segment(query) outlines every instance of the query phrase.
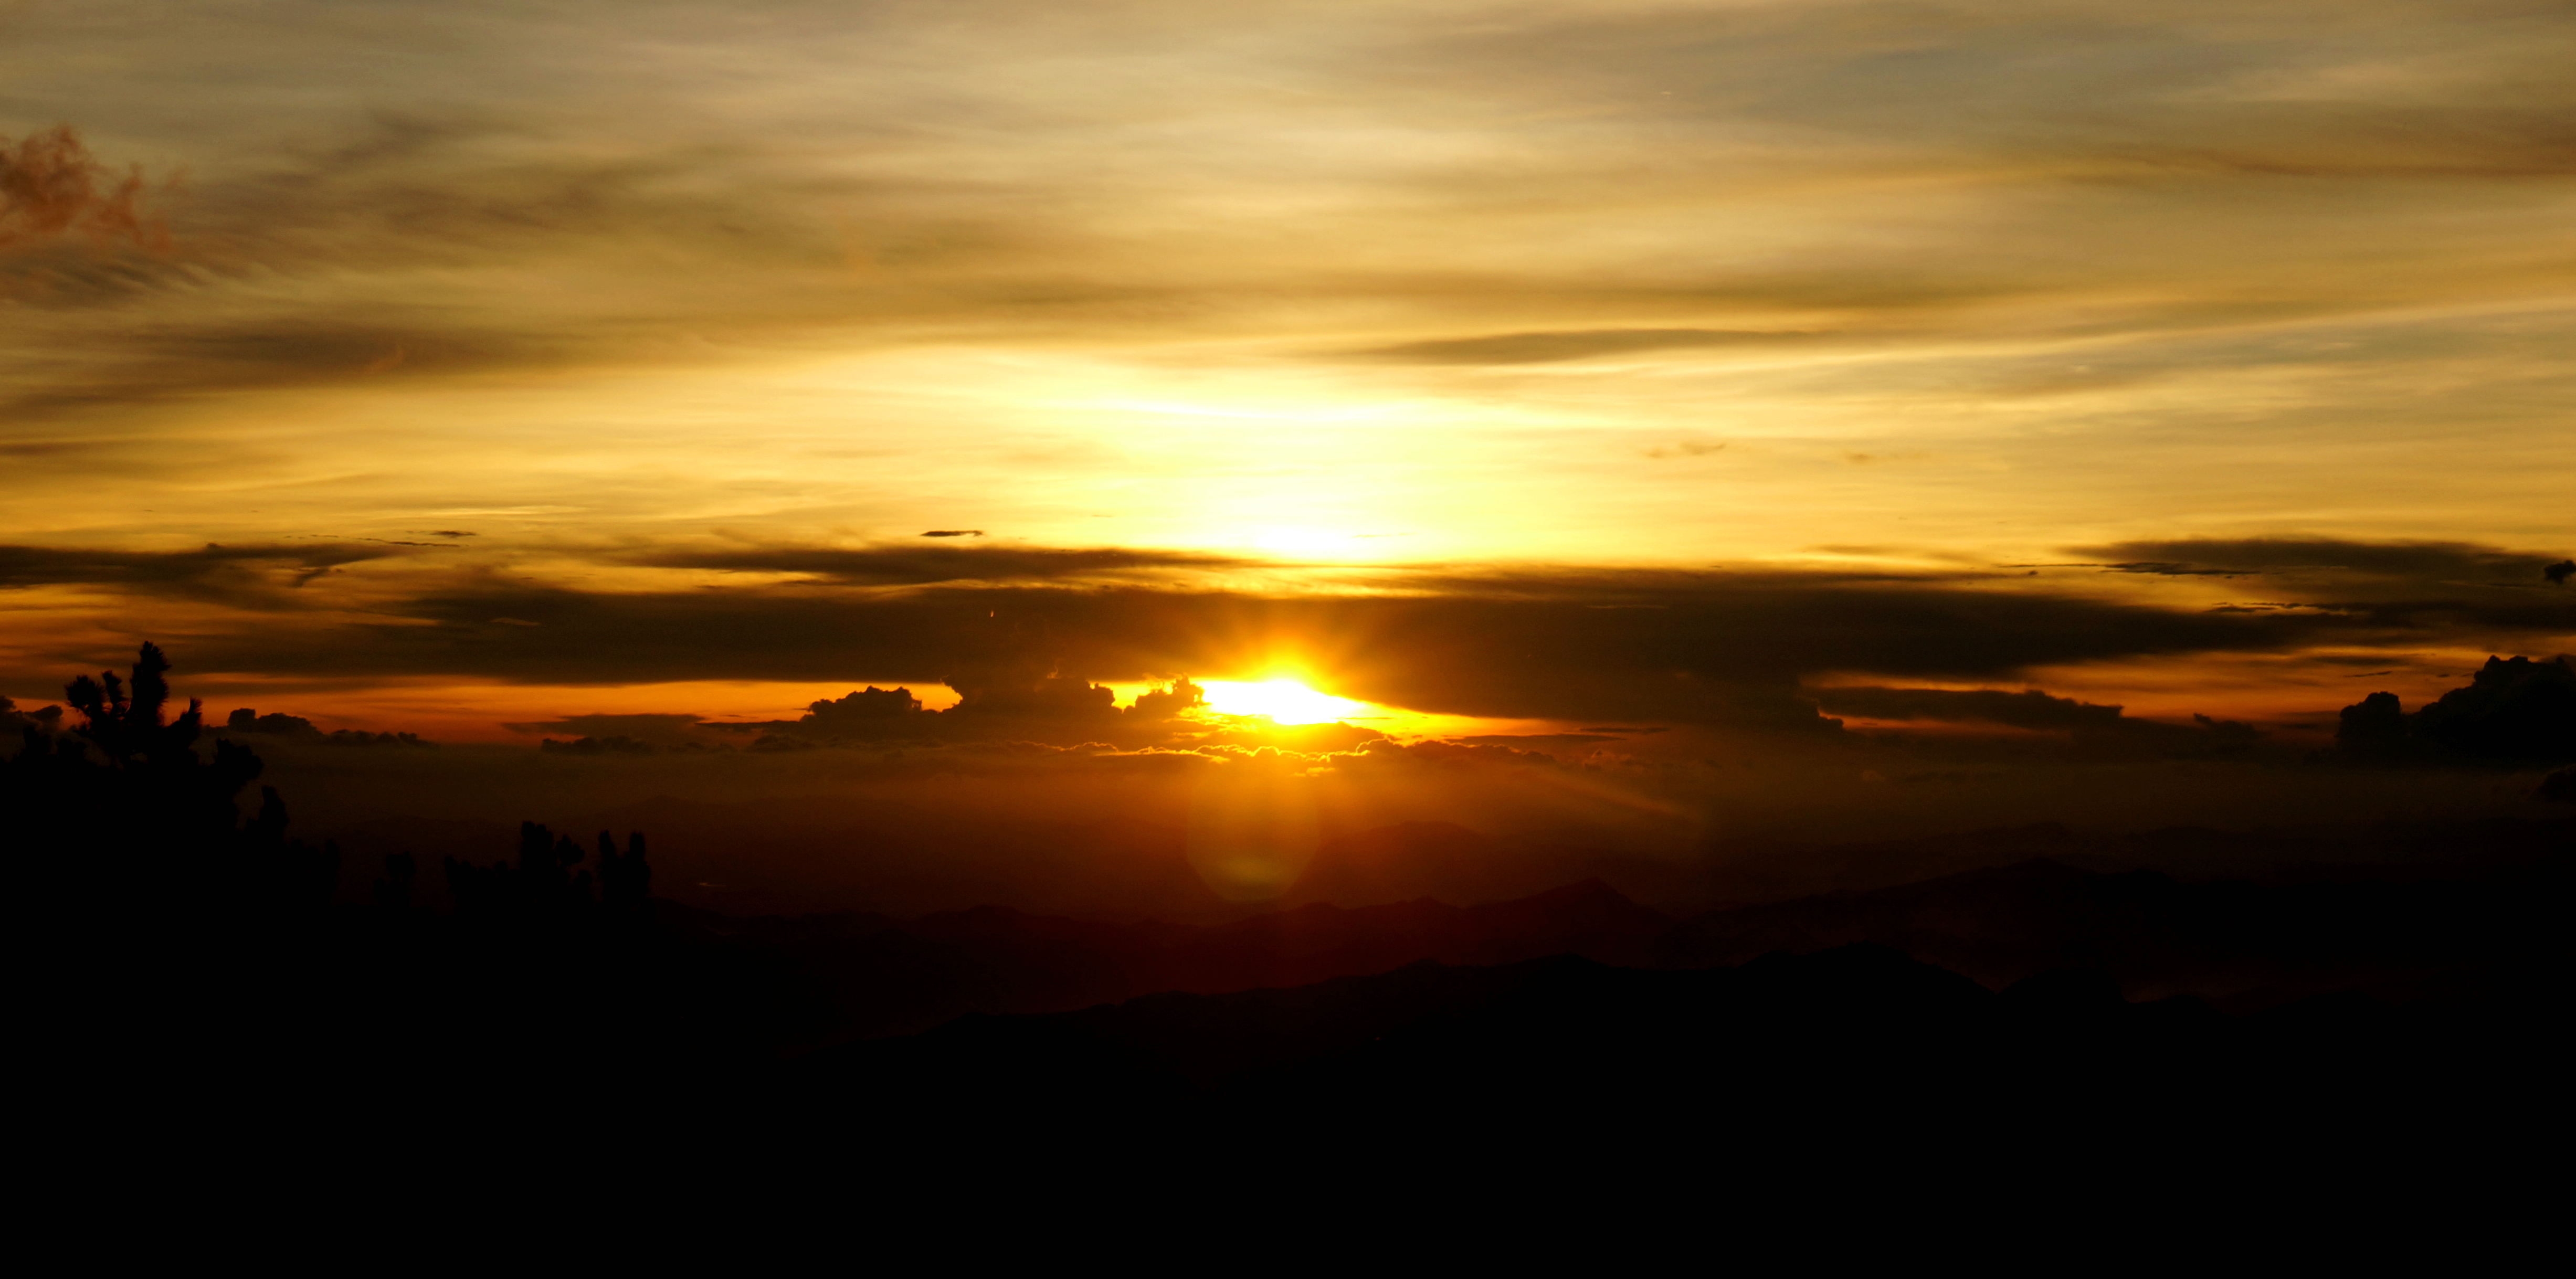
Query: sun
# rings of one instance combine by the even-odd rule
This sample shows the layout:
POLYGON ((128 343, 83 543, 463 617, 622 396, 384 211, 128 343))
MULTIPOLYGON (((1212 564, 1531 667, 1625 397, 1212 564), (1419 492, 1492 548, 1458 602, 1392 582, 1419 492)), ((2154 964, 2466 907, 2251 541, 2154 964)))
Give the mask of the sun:
POLYGON ((1200 681, 1208 708, 1223 714, 1246 716, 1266 716, 1278 725, 1291 726, 1332 722, 1370 709, 1368 704, 1321 693, 1293 679, 1274 678, 1258 682, 1200 681))

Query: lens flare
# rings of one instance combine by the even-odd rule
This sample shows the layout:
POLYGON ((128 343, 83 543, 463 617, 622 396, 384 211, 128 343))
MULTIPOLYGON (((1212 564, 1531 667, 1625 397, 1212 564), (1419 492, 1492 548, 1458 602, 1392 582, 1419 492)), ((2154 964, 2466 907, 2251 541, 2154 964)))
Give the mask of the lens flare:
POLYGON ((1321 693, 1293 679, 1274 678, 1260 682, 1200 681, 1208 708, 1223 714, 1268 717, 1276 724, 1287 726, 1327 723, 1369 711, 1369 704, 1321 693))

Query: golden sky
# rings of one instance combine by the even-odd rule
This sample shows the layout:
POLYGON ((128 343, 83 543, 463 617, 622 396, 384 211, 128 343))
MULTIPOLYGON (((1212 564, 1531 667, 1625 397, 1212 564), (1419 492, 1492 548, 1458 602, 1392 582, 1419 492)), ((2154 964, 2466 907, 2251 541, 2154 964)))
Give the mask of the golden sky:
POLYGON ((2420 699, 2488 655, 2576 648, 2576 591, 2543 571, 2575 549, 2576 11, 2561 3, 1340 3, 144 4, 0 2, 0 433, 0 688, 25 704, 154 637, 203 685, 332 723, 493 736, 503 721, 602 711, 776 716, 869 682, 934 688, 972 667, 1118 683, 1297 675, 1329 693, 1418 712, 1514 721, 1651 720, 1757 728, 1813 717, 1820 688, 2043 689, 2143 716, 2331 717, 2365 674, 2420 699))

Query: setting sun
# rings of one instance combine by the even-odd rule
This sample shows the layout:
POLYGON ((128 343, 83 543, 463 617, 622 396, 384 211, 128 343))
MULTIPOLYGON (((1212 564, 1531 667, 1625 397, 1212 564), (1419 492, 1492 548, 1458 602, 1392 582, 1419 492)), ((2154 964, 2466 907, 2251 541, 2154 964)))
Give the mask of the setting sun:
POLYGON ((1226 715, 1266 716, 1279 725, 1289 726, 1331 722, 1369 709, 1369 704, 1320 693, 1295 680, 1276 678, 1259 682, 1201 681, 1208 708, 1226 715))

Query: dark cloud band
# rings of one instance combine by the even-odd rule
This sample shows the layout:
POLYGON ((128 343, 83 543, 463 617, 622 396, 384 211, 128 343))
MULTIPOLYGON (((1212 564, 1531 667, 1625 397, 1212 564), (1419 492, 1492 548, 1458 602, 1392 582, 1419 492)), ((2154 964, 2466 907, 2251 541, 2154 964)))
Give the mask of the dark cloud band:
MULTIPOLYGON (((1251 563, 1234 557, 1178 551, 1115 549, 1066 549, 906 544, 863 548, 759 547, 734 549, 654 551, 625 557, 625 562, 650 567, 803 574, 831 582, 855 585, 905 585, 968 581, 1002 582, 1126 575, 1182 569, 1214 569, 1245 566, 1251 563)), ((940 530, 923 537, 981 536, 980 532, 940 530)))
MULTIPOLYGON (((2004 681, 2049 665, 2196 654, 2446 642, 2547 648, 2576 634, 2576 593, 2540 578, 2541 559, 2488 548, 2308 542, 2294 560, 2381 564, 2367 583, 2347 575, 2263 583, 2292 605, 2175 607, 2066 589, 2066 579, 1877 572, 1397 569, 1292 594, 1192 588, 1198 570, 1282 566, 1180 552, 919 545, 618 551, 603 558, 613 565, 797 575, 806 581, 690 589, 593 590, 508 575, 488 560, 467 564, 393 545, 260 546, 160 553, 0 549, 0 584, 91 583, 137 594, 131 629, 148 631, 151 595, 217 597, 241 610, 236 626, 201 628, 191 665, 232 672, 364 678, 437 676, 600 685, 704 679, 948 683, 1041 678, 1104 682, 1293 667, 1346 696, 1426 710, 1493 716, 1814 727, 1818 695, 1828 711, 1886 719, 1970 720, 2038 729, 2100 727, 2120 712, 2038 694, 1877 688, 1805 691, 1818 676, 1860 674, 1890 680, 2004 681), (400 572, 374 575, 365 622, 329 618, 282 589, 348 562, 409 554, 400 572), (2513 590, 2455 576, 2462 566, 2518 570, 2527 557, 2533 581, 2513 590)), ((2277 558, 2197 543, 2156 545, 2190 563, 2277 558)))

